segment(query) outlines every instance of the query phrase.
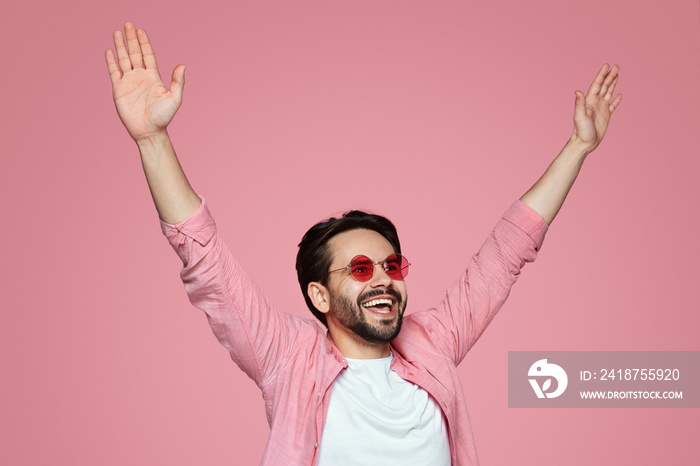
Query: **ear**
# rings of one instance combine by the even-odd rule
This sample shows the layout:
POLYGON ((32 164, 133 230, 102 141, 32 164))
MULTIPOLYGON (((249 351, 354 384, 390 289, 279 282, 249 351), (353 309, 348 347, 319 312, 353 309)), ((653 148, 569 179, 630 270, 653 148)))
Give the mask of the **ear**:
POLYGON ((329 312, 330 308, 330 294, 328 290, 325 286, 318 282, 310 282, 307 287, 307 294, 316 309, 320 312, 325 314, 329 312))

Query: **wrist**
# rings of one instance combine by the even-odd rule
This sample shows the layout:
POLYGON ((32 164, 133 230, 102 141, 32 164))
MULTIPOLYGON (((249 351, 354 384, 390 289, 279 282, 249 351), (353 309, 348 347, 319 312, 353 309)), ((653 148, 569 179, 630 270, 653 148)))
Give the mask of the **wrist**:
POLYGON ((581 140, 575 132, 570 138, 566 145, 568 147, 575 153, 581 157, 585 159, 587 155, 594 151, 598 144, 592 144, 592 143, 581 140))
POLYGON ((140 151, 142 152, 151 150, 155 148, 161 148, 165 145, 170 145, 170 139, 166 129, 164 129, 157 132, 151 133, 138 138, 134 139, 140 151))

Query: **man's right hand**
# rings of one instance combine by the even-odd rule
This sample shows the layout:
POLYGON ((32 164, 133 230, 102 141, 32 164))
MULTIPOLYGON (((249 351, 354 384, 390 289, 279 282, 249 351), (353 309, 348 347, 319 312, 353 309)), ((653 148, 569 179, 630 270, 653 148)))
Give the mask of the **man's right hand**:
POLYGON ((184 65, 178 65, 173 72, 170 90, 165 86, 160 77, 152 47, 144 30, 135 30, 133 23, 125 23, 124 36, 119 30, 114 33, 118 64, 112 50, 106 50, 105 56, 112 83, 114 100, 120 118, 130 135, 137 142, 145 175, 159 216, 166 223, 176 224, 185 220, 196 211, 201 203, 200 199, 189 183, 176 155, 166 129, 181 104, 184 81, 184 65))
POLYGON ((147 35, 143 29, 136 30, 133 24, 129 22, 124 25, 124 34, 120 31, 115 31, 113 37, 117 55, 117 60, 110 48, 105 54, 113 89, 113 96, 119 117, 132 138, 138 143, 163 133, 177 111, 182 101, 185 66, 180 64, 173 70, 171 88, 167 88, 160 77, 154 52, 147 35))

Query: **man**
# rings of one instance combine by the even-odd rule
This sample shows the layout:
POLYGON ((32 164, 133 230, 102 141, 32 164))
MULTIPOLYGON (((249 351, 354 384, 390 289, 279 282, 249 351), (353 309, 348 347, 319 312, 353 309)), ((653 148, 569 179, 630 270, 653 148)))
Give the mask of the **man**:
POLYGON ((599 145, 622 96, 612 97, 618 80, 618 67, 603 66, 586 94, 576 90, 573 135, 540 179, 504 215, 455 286, 447 290, 445 298, 437 307, 403 317, 408 297, 404 279, 410 264, 402 254, 396 230, 386 218, 355 211, 313 226, 302 239, 297 259, 298 278, 307 304, 320 323, 276 311, 238 265, 220 238, 205 202, 191 188, 179 164, 166 130, 181 102, 184 82, 184 65, 175 68, 169 90, 160 79, 153 50, 146 33, 127 22, 124 33, 114 32, 116 59, 111 49, 105 53, 117 111, 127 130, 138 146, 147 181, 167 238, 184 263, 181 275, 192 304, 204 311, 217 338, 229 350, 233 359, 261 388, 271 431, 262 464, 284 465, 341 464, 461 465, 478 463, 457 367, 506 299, 523 265, 534 260, 548 227, 559 210, 587 155, 599 145))

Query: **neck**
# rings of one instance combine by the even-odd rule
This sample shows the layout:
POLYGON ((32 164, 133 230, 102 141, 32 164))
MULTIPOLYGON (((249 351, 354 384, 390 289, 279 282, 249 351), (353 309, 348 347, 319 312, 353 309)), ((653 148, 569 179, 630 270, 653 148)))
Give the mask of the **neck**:
POLYGON ((339 328, 330 321, 328 327, 331 339, 340 352, 347 358, 358 359, 377 359, 389 357, 391 353, 389 343, 375 343, 369 342, 343 328, 339 328))

